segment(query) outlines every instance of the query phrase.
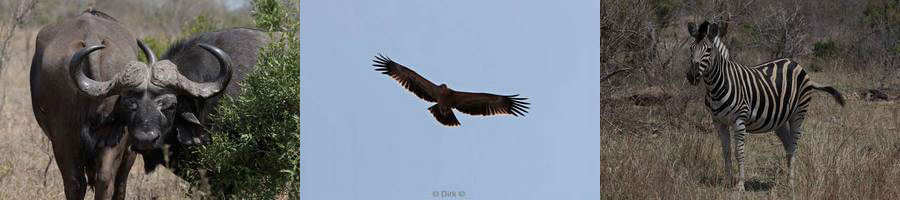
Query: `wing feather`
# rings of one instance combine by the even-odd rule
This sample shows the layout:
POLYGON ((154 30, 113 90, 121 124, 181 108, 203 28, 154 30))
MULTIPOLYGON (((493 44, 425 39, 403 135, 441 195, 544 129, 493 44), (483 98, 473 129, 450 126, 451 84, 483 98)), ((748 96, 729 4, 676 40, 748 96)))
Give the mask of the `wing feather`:
POLYGON ((498 95, 487 93, 476 93, 453 91, 451 97, 452 106, 461 112, 472 115, 479 115, 484 116, 506 114, 510 114, 516 116, 523 116, 527 111, 529 103, 524 101, 528 99, 526 98, 518 97, 518 95, 498 95))
POLYGON ((398 82, 407 89, 423 100, 430 102, 437 102, 433 94, 437 94, 438 87, 434 84, 410 69, 402 65, 391 60, 391 59, 379 54, 373 61, 377 71, 381 71, 384 74, 388 75, 398 82))

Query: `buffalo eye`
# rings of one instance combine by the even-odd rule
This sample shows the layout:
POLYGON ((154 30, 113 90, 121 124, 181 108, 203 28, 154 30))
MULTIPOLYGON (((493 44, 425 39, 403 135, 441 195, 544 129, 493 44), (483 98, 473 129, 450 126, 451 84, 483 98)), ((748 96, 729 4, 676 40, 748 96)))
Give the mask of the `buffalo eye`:
POLYGON ((160 110, 166 110, 166 111, 170 110, 174 108, 174 103, 170 101, 166 100, 161 100, 157 101, 157 106, 158 106, 160 110))
POLYGON ((158 100, 157 105, 160 109, 161 110, 166 110, 171 106, 169 106, 170 104, 164 101, 159 101, 158 100))

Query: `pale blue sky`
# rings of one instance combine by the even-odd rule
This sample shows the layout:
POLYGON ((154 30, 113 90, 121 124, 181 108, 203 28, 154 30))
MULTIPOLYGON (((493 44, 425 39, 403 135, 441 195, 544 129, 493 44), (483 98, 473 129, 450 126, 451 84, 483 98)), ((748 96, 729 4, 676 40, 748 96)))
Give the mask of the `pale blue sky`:
POLYGON ((219 0, 222 1, 225 5, 227 10, 234 10, 249 5, 249 0, 219 0))
POLYGON ((301 199, 433 199, 432 191, 464 191, 467 197, 446 199, 599 199, 599 118, 600 78, 599 47, 599 0, 537 1, 503 0, 461 0, 449 1, 427 0, 330 0, 326 1, 302 1, 300 14, 301 28, 301 199), (455 90, 504 94, 522 94, 533 107, 525 117, 500 116, 477 117, 456 113, 462 127, 448 128, 440 125, 426 109, 432 105, 419 99, 388 77, 375 71, 371 60, 376 53, 382 53, 411 68, 437 84, 444 83, 455 90))

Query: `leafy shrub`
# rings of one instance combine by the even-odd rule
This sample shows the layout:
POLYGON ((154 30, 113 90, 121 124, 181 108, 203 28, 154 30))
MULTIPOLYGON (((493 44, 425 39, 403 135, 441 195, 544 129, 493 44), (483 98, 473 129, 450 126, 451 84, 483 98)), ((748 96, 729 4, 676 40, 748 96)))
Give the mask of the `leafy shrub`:
MULTIPOLYGON (((225 98, 210 119, 213 125, 210 131, 212 138, 211 144, 196 148, 201 168, 214 176, 214 180, 209 185, 217 198, 252 199, 272 199, 284 195, 292 199, 299 199, 299 147, 300 143, 299 126, 299 39, 291 33, 297 30, 297 23, 290 12, 297 12, 292 3, 274 0, 254 0, 253 4, 255 8, 254 17, 258 27, 271 32, 273 41, 261 51, 256 68, 242 81, 241 92, 236 98, 225 98), (290 33, 272 31, 277 27, 286 28, 290 33)), ((187 178, 197 185, 202 184, 198 178, 187 178)))
MULTIPOLYGON (((161 53, 165 52, 169 45, 169 40, 166 39, 161 37, 147 36, 144 37, 140 40, 151 49, 154 53, 159 54, 155 56, 159 57, 162 56, 161 53)), ((146 57, 145 57, 142 52, 138 57, 139 57, 139 61, 147 63, 146 57)))
POLYGON ((671 22, 675 15, 675 13, 683 3, 678 0, 654 0, 652 3, 654 9, 654 13, 656 22, 664 27, 668 25, 670 21, 671 22))
POLYGON ((214 19, 206 15, 199 15, 193 20, 189 22, 184 24, 182 28, 182 37, 188 37, 197 34, 201 33, 210 32, 219 29, 222 25, 222 21, 214 19))
POLYGON ((895 55, 900 56, 900 41, 898 41, 891 50, 895 55))
POLYGON ((828 58, 837 55, 838 51, 838 48, 835 42, 830 40, 826 40, 828 41, 824 41, 816 42, 813 47, 813 52, 814 56, 821 58, 828 58))
POLYGON ((293 19, 298 19, 298 11, 296 11, 293 2, 294 0, 281 1, 277 0, 255 0, 251 2, 253 4, 254 10, 251 14, 257 27, 264 30, 273 31, 297 31, 296 26, 299 24, 293 19))
POLYGON ((870 0, 866 2, 865 10, 863 12, 863 23, 870 27, 874 27, 882 25, 893 26, 900 26, 900 9, 898 9, 900 2, 895 1, 877 0, 870 0))

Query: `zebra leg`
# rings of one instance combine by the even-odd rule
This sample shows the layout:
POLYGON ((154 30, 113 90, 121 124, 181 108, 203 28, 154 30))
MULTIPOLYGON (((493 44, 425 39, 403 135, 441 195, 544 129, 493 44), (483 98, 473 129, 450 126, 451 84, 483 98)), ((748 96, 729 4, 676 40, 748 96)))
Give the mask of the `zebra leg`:
POLYGON ((735 122, 735 130, 734 134, 735 144, 734 148, 735 154, 735 158, 737 162, 738 168, 738 181, 736 186, 738 191, 744 191, 744 179, 745 175, 744 170, 744 146, 745 138, 747 135, 744 118, 738 118, 735 122))
POLYGON ((724 160, 724 165, 726 176, 725 180, 723 182, 725 183, 726 187, 732 185, 734 180, 732 172, 731 159, 731 142, 730 144, 731 137, 731 133, 729 132, 728 125, 726 124, 717 123, 716 125, 718 131, 718 135, 721 141, 722 149, 724 160))
POLYGON ((786 153, 788 167, 789 185, 790 185, 792 194, 793 194, 794 184, 794 170, 793 165, 797 147, 797 142, 802 134, 801 127, 805 116, 800 115, 792 118, 789 124, 790 128, 790 134, 786 133, 782 142, 784 146, 786 153))
POLYGON ((789 183, 791 190, 793 190, 793 171, 792 164, 793 156, 796 146, 796 139, 790 125, 792 123, 788 123, 783 125, 776 130, 776 134, 783 145, 784 149, 786 153, 787 167, 789 183))

